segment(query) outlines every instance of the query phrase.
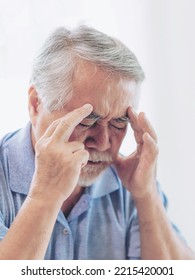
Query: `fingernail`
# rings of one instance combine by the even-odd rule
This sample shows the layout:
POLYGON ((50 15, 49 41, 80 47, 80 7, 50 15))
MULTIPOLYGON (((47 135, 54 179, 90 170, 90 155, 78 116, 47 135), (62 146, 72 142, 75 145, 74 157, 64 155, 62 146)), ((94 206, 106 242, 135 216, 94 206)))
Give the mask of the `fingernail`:
POLYGON ((94 107, 90 104, 86 104, 82 106, 84 107, 83 108, 90 110, 94 109, 92 108, 94 107))

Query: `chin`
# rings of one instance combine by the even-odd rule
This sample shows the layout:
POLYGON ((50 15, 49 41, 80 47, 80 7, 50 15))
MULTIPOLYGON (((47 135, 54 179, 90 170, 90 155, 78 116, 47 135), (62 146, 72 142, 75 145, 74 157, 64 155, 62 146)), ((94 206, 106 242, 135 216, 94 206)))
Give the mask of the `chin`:
POLYGON ((110 165, 108 164, 101 164, 98 166, 91 166, 87 164, 82 170, 78 181, 78 185, 84 187, 88 187, 92 185, 98 178, 103 171, 110 165))

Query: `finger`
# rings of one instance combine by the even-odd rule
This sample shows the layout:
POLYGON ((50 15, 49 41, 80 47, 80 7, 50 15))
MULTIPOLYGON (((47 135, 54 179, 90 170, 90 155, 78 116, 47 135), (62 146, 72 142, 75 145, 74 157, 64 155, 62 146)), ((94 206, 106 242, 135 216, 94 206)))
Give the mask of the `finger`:
POLYGON ((140 126, 139 119, 138 120, 138 115, 134 110, 132 107, 129 107, 127 111, 129 117, 130 123, 132 127, 132 128, 134 131, 138 131, 142 130, 140 126))
POLYGON ((138 115, 133 109, 134 108, 129 107, 128 110, 128 114, 130 121, 131 126, 134 132, 135 139, 137 144, 142 144, 143 142, 142 138, 143 134, 143 131, 140 125, 138 115))
POLYGON ((75 159, 75 163, 78 167, 79 164, 79 167, 83 168, 87 163, 89 159, 89 154, 87 150, 80 150, 76 152, 73 155, 73 156, 75 159))
POLYGON ((93 108, 91 104, 85 104, 85 105, 70 112, 65 116, 53 122, 46 131, 47 132, 43 135, 50 138, 51 136, 56 139, 63 139, 64 141, 68 141, 69 138, 76 126, 86 117, 90 114, 93 108))
POLYGON ((148 164, 149 165, 153 163, 157 163, 156 162, 158 154, 158 147, 154 139, 150 135, 150 134, 146 132, 146 133, 143 134, 143 142, 144 140, 143 151, 142 156, 144 157, 146 162, 147 162, 146 165, 148 164))
POLYGON ((71 141, 73 142, 66 143, 66 150, 70 152, 74 153, 80 150, 84 150, 85 147, 83 143, 78 141, 71 141))
POLYGON ((145 132, 149 133, 152 138, 153 138, 156 143, 157 141, 157 136, 155 131, 153 127, 146 116, 145 113, 143 113, 143 112, 139 114, 139 121, 142 128, 143 132, 145 132))
POLYGON ((60 122, 62 118, 60 118, 52 122, 46 130, 43 136, 43 137, 47 138, 51 137, 57 127, 60 122))

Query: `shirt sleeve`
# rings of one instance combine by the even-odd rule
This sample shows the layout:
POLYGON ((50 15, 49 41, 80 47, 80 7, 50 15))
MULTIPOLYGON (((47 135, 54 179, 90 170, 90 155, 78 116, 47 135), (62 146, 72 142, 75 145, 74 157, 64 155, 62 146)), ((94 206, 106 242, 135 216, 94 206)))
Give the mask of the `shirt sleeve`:
POLYGON ((138 217, 136 213, 135 213, 132 219, 128 230, 127 239, 127 259, 134 260, 139 260, 141 257, 141 251, 140 236, 140 232, 139 228, 138 217))
MULTIPOLYGON (((138 219, 137 211, 133 202, 130 203, 134 206, 131 206, 131 213, 134 213, 130 217, 129 223, 127 231, 127 259, 136 260, 141 259, 141 252, 140 233, 140 229, 138 219)), ((157 183, 157 187, 159 194, 160 197, 165 208, 166 210, 168 206, 168 201, 166 195, 162 192, 161 187, 159 183, 157 183)), ((177 234, 180 239, 182 239, 186 244, 185 240, 180 231, 176 225, 170 221, 171 224, 173 228, 177 234)))
POLYGON ((8 230, 9 220, 10 215, 8 205, 7 207, 8 203, 7 202, 11 201, 7 186, 5 177, 1 161, 0 159, 0 240, 2 240, 6 234, 8 230))
MULTIPOLYGON (((166 196, 162 190, 161 191, 161 186, 158 182, 157 185, 158 191, 164 206, 167 211, 168 207, 168 200, 166 196)), ((174 230, 180 239, 187 245, 187 243, 184 237, 178 227, 169 219, 170 222, 174 230)))

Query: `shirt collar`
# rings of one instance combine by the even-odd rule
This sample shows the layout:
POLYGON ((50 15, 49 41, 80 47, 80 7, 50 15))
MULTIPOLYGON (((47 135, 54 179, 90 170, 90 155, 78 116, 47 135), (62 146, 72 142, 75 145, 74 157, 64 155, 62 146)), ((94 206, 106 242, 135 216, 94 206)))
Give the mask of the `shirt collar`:
MULTIPOLYGON (((34 158, 34 152, 31 140, 31 123, 29 122, 26 126, 11 137, 9 139, 6 146, 8 158, 9 177, 10 187, 12 191, 26 195, 28 194, 31 182, 35 167, 34 158)), ((110 193, 118 189, 121 183, 113 166, 111 166, 101 173, 100 175, 93 185, 85 189, 85 193, 89 194, 92 198, 96 198, 101 197, 110 193)))

